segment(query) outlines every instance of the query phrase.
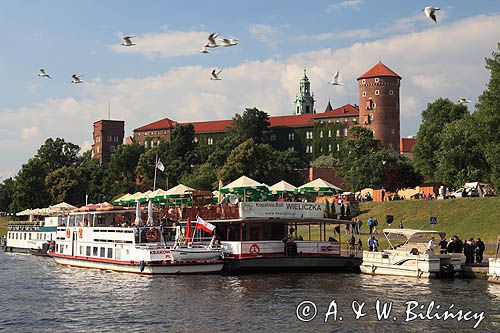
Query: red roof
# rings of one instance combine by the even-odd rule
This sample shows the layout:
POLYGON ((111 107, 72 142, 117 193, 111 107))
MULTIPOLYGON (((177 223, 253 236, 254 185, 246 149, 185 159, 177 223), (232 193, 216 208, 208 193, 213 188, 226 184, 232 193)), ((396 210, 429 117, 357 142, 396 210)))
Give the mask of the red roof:
POLYGON ((411 153, 412 151, 413 146, 416 144, 416 139, 412 138, 400 138, 400 152, 403 153, 411 153))
POLYGON ((165 118, 146 125, 133 130, 135 131, 133 132, 138 131, 156 130, 165 129, 174 129, 177 124, 176 122, 168 118, 165 118))
POLYGON ((366 72, 359 77, 358 76, 357 80, 375 77, 397 77, 401 79, 401 77, 396 73, 390 69, 381 62, 379 62, 374 66, 366 72))
MULTIPOLYGON (((269 117, 270 128, 277 127, 296 127, 313 126, 314 119, 318 119, 331 117, 354 116, 358 116, 359 112, 358 107, 350 104, 343 105, 344 106, 328 111, 322 113, 295 115, 273 116, 269 117)), ((215 121, 189 122, 181 123, 182 125, 193 124, 196 133, 203 133, 224 132, 231 124, 233 120, 217 120, 215 121)), ((133 131, 141 131, 174 128, 177 123, 167 118, 163 119, 136 129, 133 131)))

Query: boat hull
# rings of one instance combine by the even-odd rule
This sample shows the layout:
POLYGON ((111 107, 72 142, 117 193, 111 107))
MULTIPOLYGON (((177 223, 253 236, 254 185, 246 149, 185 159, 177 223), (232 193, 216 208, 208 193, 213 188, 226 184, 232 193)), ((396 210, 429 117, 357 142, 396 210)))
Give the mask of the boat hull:
POLYGON ((490 258, 489 261, 488 277, 488 281, 492 283, 500 284, 500 258, 494 259, 496 258, 490 258))
POLYGON ((4 246, 3 248, 4 252, 8 252, 25 253, 30 253, 31 249, 31 248, 14 247, 12 246, 4 246))
POLYGON ((183 248, 178 249, 174 249, 169 251, 173 259, 177 261, 185 261, 208 260, 216 260, 220 258, 223 253, 220 251, 214 250, 198 249, 200 250, 195 249, 183 248))
POLYGON ((278 256, 274 257, 233 258, 225 258, 224 271, 228 273, 270 272, 312 272, 331 271, 354 272, 359 272, 359 266, 361 263, 361 259, 356 257, 331 256, 327 257, 290 256, 289 256, 278 256))
POLYGON ((141 263, 130 264, 105 262, 94 260, 86 260, 73 258, 52 256, 58 265, 85 268, 108 270, 146 275, 165 275, 188 274, 204 274, 217 273, 221 271, 223 267, 223 261, 206 262, 202 263, 198 262, 187 262, 178 263, 176 262, 164 264, 149 264, 141 265, 141 263))

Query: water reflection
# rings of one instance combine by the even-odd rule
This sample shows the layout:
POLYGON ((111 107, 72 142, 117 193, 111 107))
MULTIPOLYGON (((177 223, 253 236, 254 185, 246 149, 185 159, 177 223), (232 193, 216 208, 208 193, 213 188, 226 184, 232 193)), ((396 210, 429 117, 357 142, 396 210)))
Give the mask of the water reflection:
POLYGON ((321 332, 394 331, 401 330, 407 332, 436 331, 451 331, 463 332, 472 330, 473 322, 439 321, 423 321, 404 323, 405 301, 414 300, 426 305, 433 300, 444 308, 448 308, 453 302, 454 307, 486 312, 487 316, 478 331, 500 331, 500 287, 480 280, 426 280, 346 274, 268 274, 233 276, 221 276, 217 275, 150 277, 104 271, 57 266, 52 260, 25 255, 0 253, 0 288, 3 292, 0 304, 0 331, 3 327, 9 332, 43 331, 66 332, 98 332, 109 331, 132 332, 160 332, 196 331, 200 332, 247 331, 317 331, 321 332), (307 323, 299 322, 295 316, 296 305, 305 300, 316 302, 318 312, 317 318, 307 323), (377 299, 384 302, 393 302, 393 315, 401 319, 396 320, 378 321, 375 314, 375 303, 377 299), (324 323, 325 315, 331 300, 335 300, 344 321, 324 323), (366 316, 356 321, 350 306, 354 300, 365 303, 366 316))

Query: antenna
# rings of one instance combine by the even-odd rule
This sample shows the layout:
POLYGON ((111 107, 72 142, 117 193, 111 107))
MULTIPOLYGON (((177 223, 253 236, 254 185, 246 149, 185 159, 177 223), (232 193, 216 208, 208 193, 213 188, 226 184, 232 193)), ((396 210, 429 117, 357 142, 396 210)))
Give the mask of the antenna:
POLYGON ((108 120, 110 120, 111 109, 110 100, 108 100, 108 120))

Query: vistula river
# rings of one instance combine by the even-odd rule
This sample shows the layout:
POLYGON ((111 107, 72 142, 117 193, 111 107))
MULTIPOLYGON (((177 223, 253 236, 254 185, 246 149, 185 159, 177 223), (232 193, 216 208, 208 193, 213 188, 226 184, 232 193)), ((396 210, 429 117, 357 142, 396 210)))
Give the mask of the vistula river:
POLYGON ((41 258, 23 254, 0 254, 0 331, 11 332, 274 332, 500 332, 500 285, 494 285, 482 280, 418 280, 410 278, 380 277, 338 273, 304 274, 262 274, 235 276, 210 275, 194 276, 147 277, 130 274, 58 266, 49 258, 41 258), (446 310, 456 313, 462 309, 466 319, 411 319, 421 313, 423 318, 432 300, 435 304, 429 314, 442 313, 446 310), (391 311, 386 320, 377 318, 376 300, 385 303, 393 302, 391 311), (474 328, 479 319, 482 313, 484 319, 474 328), (330 308, 330 314, 325 324, 325 318, 330 308), (408 306, 415 307, 408 314, 408 306), (353 305, 359 316, 357 321, 353 305))

